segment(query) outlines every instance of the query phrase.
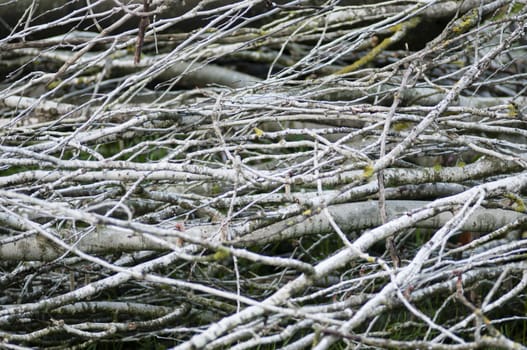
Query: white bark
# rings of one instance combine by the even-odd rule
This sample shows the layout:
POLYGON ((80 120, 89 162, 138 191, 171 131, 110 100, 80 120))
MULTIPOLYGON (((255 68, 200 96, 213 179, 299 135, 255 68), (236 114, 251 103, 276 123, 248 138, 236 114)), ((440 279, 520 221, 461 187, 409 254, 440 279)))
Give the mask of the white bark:
POLYGON ((22 1, 0 1, 0 225, 1 347, 84 347, 117 340, 134 347, 219 348, 246 349, 260 347, 297 349, 364 346, 382 348, 522 348, 523 335, 515 334, 524 321, 522 294, 526 284, 525 248, 527 164, 525 2, 500 0, 438 1, 184 1, 22 1))

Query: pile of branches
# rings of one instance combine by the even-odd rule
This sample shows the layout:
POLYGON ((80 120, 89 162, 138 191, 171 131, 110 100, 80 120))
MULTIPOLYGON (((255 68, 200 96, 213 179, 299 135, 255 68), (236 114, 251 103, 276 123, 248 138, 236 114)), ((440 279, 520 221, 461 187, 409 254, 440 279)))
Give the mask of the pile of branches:
POLYGON ((415 349, 523 348, 527 275, 524 196, 527 185, 527 75, 526 2, 517 0, 413 1, 164 1, 70 0, 57 7, 57 1, 1 1, 0 6, 0 264, 0 346, 7 348, 85 348, 106 343, 196 349, 306 348, 325 349, 341 347, 415 349))

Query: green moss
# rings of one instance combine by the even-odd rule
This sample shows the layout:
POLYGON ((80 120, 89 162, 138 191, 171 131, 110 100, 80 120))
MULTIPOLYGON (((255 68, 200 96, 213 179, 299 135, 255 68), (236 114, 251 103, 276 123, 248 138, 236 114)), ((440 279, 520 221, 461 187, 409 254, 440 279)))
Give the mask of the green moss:
POLYGON ((421 22, 421 18, 417 16, 406 21, 393 26, 389 30, 396 34, 383 40, 369 52, 358 60, 335 73, 336 75, 340 75, 352 72, 364 66, 373 61, 376 56, 386 49, 392 44, 398 41, 402 36, 396 36, 397 33, 401 31, 405 33, 416 26, 421 22))
POLYGON ((12 175, 26 171, 38 170, 40 168, 36 166, 8 166, 8 167, 2 170, 0 170, 0 177, 2 177, 12 175))
POLYGON ((522 4, 518 2, 516 2, 510 9, 508 5, 501 8, 496 15, 491 18, 491 21, 499 21, 504 19, 509 15, 513 14, 511 15, 517 14, 522 11, 526 4, 522 4))
POLYGON ((263 136, 264 135, 264 131, 258 128, 259 127, 254 127, 253 130, 256 136, 259 137, 263 136))
POLYGON ((393 26, 388 29, 393 33, 403 30, 407 31, 406 30, 414 28, 421 22, 421 18, 417 16, 415 16, 404 22, 402 22, 393 26))
POLYGON ((222 261, 228 259, 230 256, 230 252, 228 249, 224 248, 219 248, 213 256, 213 259, 216 261, 222 261))
POLYGON ((371 163, 364 167, 363 172, 363 177, 366 178, 370 178, 374 173, 374 167, 371 163))
POLYGON ((392 129, 398 132, 410 129, 413 125, 413 123, 406 121, 397 121, 399 122, 394 122, 392 125, 392 129))
POLYGON ((164 158, 168 153, 168 151, 167 149, 159 148, 153 148, 153 149, 148 155, 148 159, 154 161, 160 160, 164 158))
POLYGON ((472 10, 468 12, 455 22, 451 30, 454 34, 461 34, 466 32, 471 28, 477 24, 479 20, 479 13, 478 9, 472 9, 472 10))
POLYGON ((46 87, 48 90, 52 90, 56 88, 61 82, 61 81, 62 80, 59 79, 55 80, 49 83, 46 87))
POLYGON ((508 193, 504 195, 507 198, 512 202, 511 205, 514 210, 518 212, 522 212, 522 213, 526 211, 526 208, 525 203, 522 198, 513 193, 508 193))
POLYGON ((465 67, 466 65, 465 61, 461 60, 453 60, 455 61, 450 62, 454 65, 461 68, 465 67))
POLYGON ((511 103, 507 105, 508 111, 507 115, 511 117, 516 117, 518 116, 518 112, 517 105, 513 103, 511 103))

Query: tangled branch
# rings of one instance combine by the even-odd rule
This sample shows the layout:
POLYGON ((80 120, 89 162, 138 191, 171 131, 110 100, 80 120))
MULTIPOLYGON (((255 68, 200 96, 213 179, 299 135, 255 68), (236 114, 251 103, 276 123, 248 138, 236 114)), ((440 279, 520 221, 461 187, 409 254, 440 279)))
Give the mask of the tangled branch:
POLYGON ((173 347, 177 349, 333 348, 336 343, 363 348, 430 349, 523 348, 524 299, 527 282, 524 197, 527 185, 526 4, 522 1, 277 1, 70 1, 59 7, 45 1, 0 2, 0 243, 2 299, 0 311, 2 347, 83 348, 116 340, 131 345, 173 347))

